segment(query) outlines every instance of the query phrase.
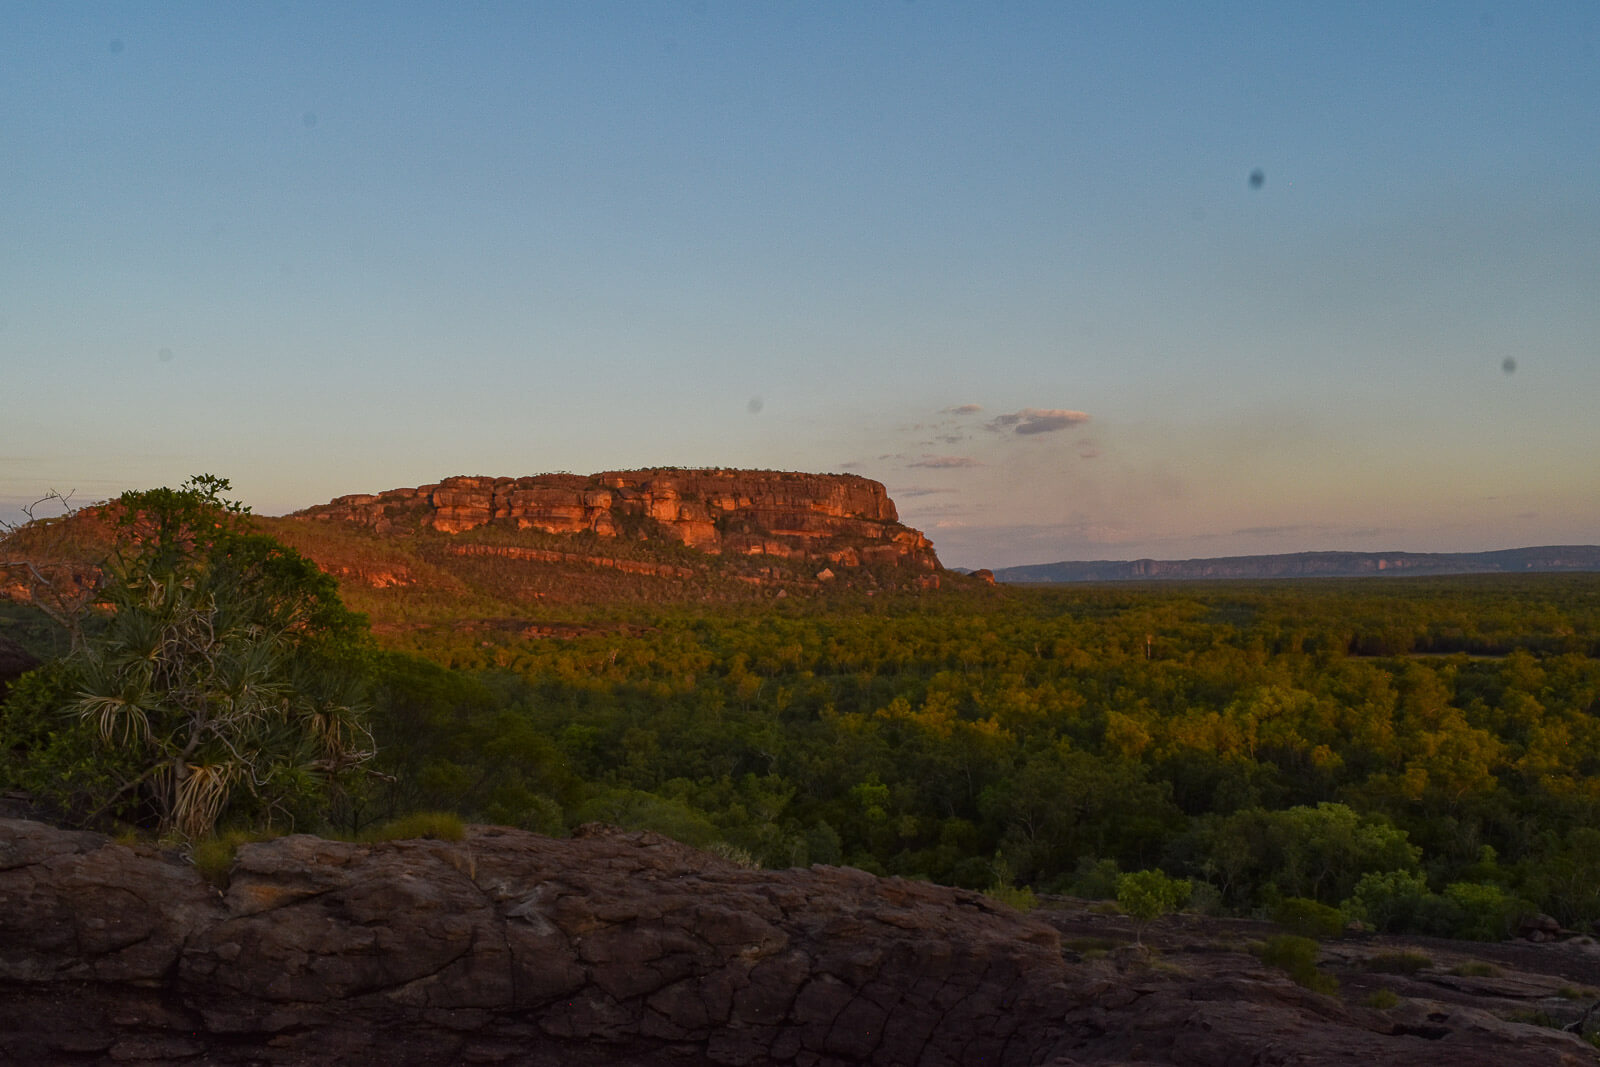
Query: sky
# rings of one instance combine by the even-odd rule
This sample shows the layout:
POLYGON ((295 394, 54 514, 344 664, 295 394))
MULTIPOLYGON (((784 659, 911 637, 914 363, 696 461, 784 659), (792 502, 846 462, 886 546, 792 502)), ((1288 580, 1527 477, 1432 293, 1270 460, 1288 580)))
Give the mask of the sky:
POLYGON ((81 503, 214 472, 263 515, 458 474, 517 475, 675 465, 851 472, 879 480, 952 567, 1327 550, 1467 551, 1600 540, 1600 4, 1574 3, 749 3, 10 3, 0 4, 0 521, 52 488, 81 503))

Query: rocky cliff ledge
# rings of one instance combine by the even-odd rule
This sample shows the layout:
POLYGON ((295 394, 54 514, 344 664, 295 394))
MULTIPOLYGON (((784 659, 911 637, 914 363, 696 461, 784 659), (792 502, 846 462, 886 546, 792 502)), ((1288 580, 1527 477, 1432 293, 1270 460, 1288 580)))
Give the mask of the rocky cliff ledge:
POLYGON ((650 834, 594 829, 568 841, 478 826, 461 842, 416 841, 364 846, 297 836, 241 847, 225 891, 211 887, 190 865, 93 834, 59 831, 35 822, 0 819, 0 1063, 386 1064, 634 1065, 1071 1064, 1594 1064, 1593 1048, 1570 1034, 1502 1021, 1472 1007, 1415 998, 1386 1016, 1300 989, 1238 950, 1167 951, 1156 961, 1131 949, 1098 959, 1070 950, 1047 922, 1013 913, 976 894, 837 868, 750 872, 650 834))
POLYGON ((880 483, 858 476, 746 470, 670 468, 605 472, 592 475, 550 474, 518 478, 452 477, 432 485, 341 497, 294 514, 297 519, 354 521, 382 533, 420 525, 449 534, 495 523, 554 534, 592 533, 601 537, 647 539, 655 535, 712 554, 760 555, 816 560, 847 567, 888 563, 934 572, 940 567, 930 542, 918 531, 900 524, 893 503, 880 483))

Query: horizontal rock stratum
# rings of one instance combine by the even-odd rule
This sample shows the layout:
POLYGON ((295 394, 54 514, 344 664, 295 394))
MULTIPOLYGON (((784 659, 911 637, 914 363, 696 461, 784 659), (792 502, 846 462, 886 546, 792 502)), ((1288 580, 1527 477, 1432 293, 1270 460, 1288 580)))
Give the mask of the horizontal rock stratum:
POLYGON ((1329 1064, 1488 1065, 1596 1063, 1592 1047, 1570 1034, 1497 1020, 1474 1009, 1416 999, 1387 1019, 1300 988, 1240 951, 1203 950, 1153 961, 1130 950, 1107 960, 1065 951, 1055 928, 970 892, 830 867, 751 871, 652 834, 588 827, 568 841, 492 827, 470 827, 465 840, 351 844, 298 835, 241 847, 224 892, 209 886, 189 864, 93 834, 57 830, 37 822, 0 819, 0 1062, 8 1064, 480 1064, 648 1067, 675 1065, 844 1065, 1329 1064))
POLYGON ((920 532, 902 524, 883 484, 860 476, 752 470, 655 468, 584 475, 550 474, 520 477, 457 476, 429 485, 347 496, 295 513, 297 519, 354 521, 380 533, 420 525, 445 533, 458 533, 494 523, 555 534, 593 533, 603 538, 664 539, 712 554, 760 555, 817 560, 837 565, 894 564, 932 572, 940 568, 931 544, 920 532))

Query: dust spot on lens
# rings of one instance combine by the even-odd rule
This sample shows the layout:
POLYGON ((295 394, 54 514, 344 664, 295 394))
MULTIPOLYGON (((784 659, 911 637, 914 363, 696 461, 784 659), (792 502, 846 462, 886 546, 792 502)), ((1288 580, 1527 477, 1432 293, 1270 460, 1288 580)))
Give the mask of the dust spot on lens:
POLYGON ((1515 373, 1517 369, 1517 362, 1515 358, 1508 356, 1502 361, 1501 368, 1506 375, 1511 375, 1515 373))
POLYGON ((752 415, 761 413, 764 407, 764 400, 759 396, 753 396, 747 403, 747 411, 752 415))
POLYGON ((121 54, 124 50, 124 42, 120 39, 113 39, 109 45, 109 51, 113 54, 121 54))
POLYGON ((1265 180, 1265 176, 1264 171, 1260 168, 1253 169, 1249 176, 1249 184, 1252 189, 1259 189, 1263 187, 1265 180))
POLYGON ((158 352, 158 359, 163 362, 169 362, 173 360, 174 356, 172 349, 168 347, 161 347, 158 352))
POLYGON ((302 115, 302 123, 307 128, 312 128, 316 126, 318 122, 318 118, 315 112, 307 111, 302 115))

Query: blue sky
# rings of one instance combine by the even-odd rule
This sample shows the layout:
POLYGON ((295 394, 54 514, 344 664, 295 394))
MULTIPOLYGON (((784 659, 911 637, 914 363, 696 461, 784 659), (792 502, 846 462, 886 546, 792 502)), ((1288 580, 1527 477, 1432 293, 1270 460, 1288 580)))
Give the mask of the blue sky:
POLYGON ((1600 4, 951 4, 895 3, 9 4, 0 7, 0 510, 56 487, 88 500, 214 471, 264 514, 461 473, 512 475, 672 464, 857 472, 881 480, 952 566, 1331 549, 1469 550, 1600 539, 1600 4))

